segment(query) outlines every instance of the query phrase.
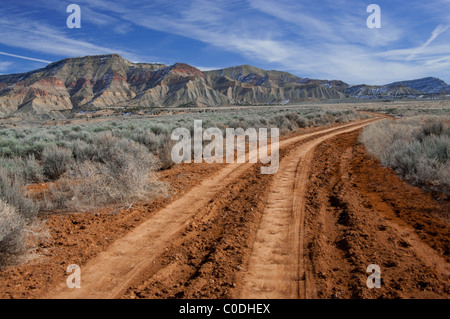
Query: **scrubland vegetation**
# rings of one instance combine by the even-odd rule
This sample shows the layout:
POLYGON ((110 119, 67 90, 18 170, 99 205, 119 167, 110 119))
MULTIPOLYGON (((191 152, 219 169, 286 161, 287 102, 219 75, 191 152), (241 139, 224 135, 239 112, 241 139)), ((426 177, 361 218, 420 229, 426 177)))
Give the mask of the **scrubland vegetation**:
POLYGON ((150 198, 167 192, 166 186, 156 178, 155 171, 170 168, 173 164, 170 157, 172 142, 170 138, 172 130, 179 127, 185 127, 193 130, 194 120, 203 119, 203 128, 217 127, 223 130, 227 127, 248 129, 247 128, 278 127, 282 135, 300 128, 325 125, 337 122, 343 123, 362 116, 354 111, 344 111, 312 107, 310 108, 296 108, 248 109, 238 112, 230 110, 226 111, 129 119, 123 118, 101 122, 54 126, 28 126, 0 130, 0 258, 20 250, 23 227, 41 212, 57 211, 86 211, 108 204, 128 205, 143 198, 150 198), (45 194, 38 199, 29 195, 26 186, 35 183, 48 183, 49 187, 45 194))
POLYGON ((390 167, 396 171, 400 176, 412 184, 420 186, 425 189, 437 191, 448 195, 450 188, 450 127, 449 123, 450 117, 422 116, 409 117, 396 120, 385 120, 366 127, 360 137, 360 141, 364 144, 370 153, 380 159, 382 165, 390 167))
POLYGON ((379 102, 367 102, 359 105, 354 107, 361 110, 382 113, 399 117, 409 117, 423 115, 450 116, 450 105, 449 100, 425 100, 421 101, 417 100, 415 101, 403 101, 379 102))
POLYGON ((225 128, 266 128, 277 127, 283 135, 301 128, 327 125, 335 122, 342 123, 368 116, 357 111, 363 110, 395 115, 401 119, 381 121, 366 128, 360 138, 370 153, 380 159, 382 165, 391 167, 406 180, 422 187, 448 194, 450 182, 449 157, 450 142, 449 109, 438 103, 411 106, 404 102, 395 104, 387 103, 369 103, 362 105, 304 105, 300 107, 272 107, 219 110, 156 116, 129 117, 116 117, 102 121, 79 121, 75 124, 53 125, 26 125, 0 129, 0 264, 10 256, 24 249, 24 231, 40 213, 88 211, 110 204, 125 206, 144 198, 148 199, 167 193, 167 186, 156 178, 156 171, 169 168, 173 165, 170 154, 173 143, 170 138, 174 128, 186 127, 193 132, 194 120, 203 120, 203 128, 217 127, 225 133, 225 128), (26 187, 31 184, 43 184, 43 193, 37 197, 30 194, 26 187))

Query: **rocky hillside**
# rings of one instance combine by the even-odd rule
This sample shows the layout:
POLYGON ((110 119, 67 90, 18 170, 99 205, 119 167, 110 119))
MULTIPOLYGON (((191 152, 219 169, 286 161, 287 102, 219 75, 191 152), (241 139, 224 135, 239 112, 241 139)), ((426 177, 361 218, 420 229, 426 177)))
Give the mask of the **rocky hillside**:
POLYGON ((203 72, 189 65, 180 63, 169 66, 161 64, 134 64, 117 55, 106 55, 66 59, 49 65, 45 68, 24 74, 0 76, 0 115, 19 113, 45 114, 53 111, 113 108, 129 106, 138 108, 159 107, 198 106, 209 106, 300 102, 309 99, 336 99, 343 98, 344 94, 330 86, 314 83, 285 72, 266 71, 250 66, 243 66, 208 72, 203 72))
MULTIPOLYGON (((213 88, 238 103, 253 104, 264 104, 279 103, 283 104, 299 102, 310 100, 335 99, 345 98, 345 95, 341 92, 333 85, 322 85, 322 83, 309 81, 309 79, 301 78, 286 72, 274 71, 267 71, 247 65, 205 72, 206 83, 213 88)), ((323 82, 332 83, 327 81, 323 82)))
POLYGON ((344 90, 345 94, 352 97, 357 98, 375 99, 378 98, 398 98, 416 96, 423 94, 423 93, 419 91, 403 85, 377 86, 371 86, 362 84, 364 85, 357 85, 349 87, 344 90))
POLYGON ((240 105, 254 104, 283 104, 319 100, 386 96, 395 97, 422 94, 422 92, 432 92, 437 80, 411 83, 405 82, 378 87, 360 86, 351 86, 341 81, 318 80, 299 77, 286 72, 262 70, 252 66, 246 65, 205 72, 186 64, 178 63, 170 66, 159 64, 131 63, 116 54, 111 55, 93 56, 66 59, 50 64, 42 69, 22 74, 0 75, 0 116, 17 115, 50 115, 54 117, 62 110, 86 110, 131 107, 139 108, 160 107, 240 105))
POLYGON ((398 82, 386 85, 390 87, 399 85, 406 86, 415 90, 420 91, 427 94, 450 94, 450 86, 440 79, 432 77, 428 77, 420 79, 415 80, 398 82))

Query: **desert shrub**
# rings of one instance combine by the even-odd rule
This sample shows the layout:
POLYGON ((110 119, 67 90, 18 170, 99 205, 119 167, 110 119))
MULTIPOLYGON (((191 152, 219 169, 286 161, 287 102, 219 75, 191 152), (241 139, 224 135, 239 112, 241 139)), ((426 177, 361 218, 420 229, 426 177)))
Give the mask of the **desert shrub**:
POLYGON ((166 126, 159 124, 155 124, 150 128, 152 132, 156 134, 157 135, 165 134, 169 134, 170 132, 170 131, 166 126))
POLYGON ((273 117, 270 119, 271 124, 272 124, 276 127, 280 128, 284 126, 284 127, 288 128, 286 127, 290 124, 288 124, 288 120, 282 115, 278 115, 273 117))
POLYGON ((444 124, 443 120, 437 117, 425 117, 424 119, 423 117, 423 122, 419 130, 415 133, 414 137, 420 141, 421 141, 425 139, 429 136, 441 136, 450 135, 449 128, 449 127, 444 124))
POLYGON ((25 159, 24 176, 24 177, 27 182, 38 183, 42 182, 44 179, 44 173, 43 168, 36 159, 34 155, 32 154, 25 159))
POLYGON ((142 130, 144 131, 136 132, 130 136, 132 140, 145 146, 149 149, 149 151, 155 154, 161 149, 164 148, 167 142, 170 138, 170 134, 158 134, 158 135, 154 133, 150 130, 142 130))
POLYGON ((31 221, 36 215, 38 211, 38 206, 30 199, 26 195, 25 185, 22 176, 11 172, 7 172, 3 167, 0 167, 0 265, 4 264, 14 255, 21 252, 25 245, 23 234, 23 228, 27 221, 31 221))
POLYGON ((72 150, 64 148, 59 147, 55 145, 50 145, 44 149, 43 154, 43 167, 44 175, 50 180, 57 180, 68 168, 72 161, 72 150))
POLYGON ((338 113, 334 115, 336 119, 336 122, 341 123, 345 123, 350 121, 355 120, 358 118, 366 118, 369 116, 364 114, 362 116, 361 114, 357 115, 352 111, 344 111, 340 112, 336 112, 338 113))
POLYGON ((336 121, 336 119, 333 115, 329 114, 322 114, 316 119, 316 123, 319 125, 327 125, 332 123, 336 121))
POLYGON ((421 130, 422 134, 426 136, 434 135, 438 136, 444 133, 444 125, 443 121, 439 120, 435 121, 427 121, 423 126, 422 124, 421 130))
POLYGON ((159 166, 161 170, 165 170, 170 168, 174 166, 174 162, 173 162, 171 153, 172 149, 176 142, 171 140, 169 136, 167 136, 165 143, 160 147, 158 149, 156 153, 158 157, 159 161, 159 166))
POLYGON ((51 192, 54 201, 59 207, 83 210, 110 203, 121 203, 137 200, 150 193, 155 194, 163 189, 163 185, 157 181, 153 173, 157 166, 157 161, 146 147, 130 140, 117 138, 108 133, 101 133, 94 141, 96 153, 94 157, 81 162, 75 162, 60 180, 58 185, 54 186, 51 192))
POLYGON ((450 141, 450 131, 447 123, 436 117, 422 117, 424 116, 404 119, 395 121, 387 120, 374 124, 364 129, 360 137, 360 141, 365 145, 369 153, 380 159, 382 165, 391 167, 402 177, 413 184, 421 186, 427 189, 432 189, 447 193, 450 188, 450 141))
POLYGON ((309 124, 308 120, 302 117, 298 116, 295 120, 296 125, 300 128, 305 128, 309 126, 309 124))
MULTIPOLYGON (((235 119, 231 120, 226 123, 229 128, 240 128, 244 129, 244 132, 248 127, 249 129, 249 126, 244 120, 240 119, 235 119)), ((193 131, 191 131, 191 134, 193 134, 193 131)))
POLYGON ((0 265, 2 265, 7 261, 10 256, 19 252, 23 249, 24 245, 23 234, 23 229, 25 222, 23 217, 14 207, 10 205, 0 198, 0 265))
POLYGON ((34 217, 38 210, 37 205, 29 198, 26 195, 25 181, 23 179, 20 175, 8 173, 5 169, 0 167, 0 198, 7 203, 13 207, 22 215, 26 218, 30 218, 34 217))
POLYGON ((96 150, 92 143, 90 144, 80 139, 76 139, 78 140, 73 141, 70 147, 71 148, 74 159, 78 162, 82 162, 86 160, 92 160, 96 155, 96 150))
POLYGON ((287 118, 284 118, 280 126, 279 127, 281 131, 283 129, 287 131, 292 131, 296 129, 297 127, 294 123, 287 118))
POLYGON ((43 169, 33 155, 30 155, 25 158, 18 157, 8 158, 0 158, 0 166, 4 168, 10 176, 14 175, 19 176, 27 183, 38 183, 44 181, 43 169))

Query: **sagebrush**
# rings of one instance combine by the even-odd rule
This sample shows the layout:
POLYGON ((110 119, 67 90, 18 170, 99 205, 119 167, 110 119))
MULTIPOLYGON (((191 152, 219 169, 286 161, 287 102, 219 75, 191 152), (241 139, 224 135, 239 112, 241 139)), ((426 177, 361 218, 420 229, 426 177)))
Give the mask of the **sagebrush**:
POLYGON ((450 130, 449 125, 445 118, 433 116, 417 116, 398 120, 385 120, 372 125, 364 129, 360 137, 360 141, 364 144, 370 153, 380 159, 382 165, 391 167, 402 177, 413 184, 425 188, 442 192, 448 194, 450 187, 450 130))

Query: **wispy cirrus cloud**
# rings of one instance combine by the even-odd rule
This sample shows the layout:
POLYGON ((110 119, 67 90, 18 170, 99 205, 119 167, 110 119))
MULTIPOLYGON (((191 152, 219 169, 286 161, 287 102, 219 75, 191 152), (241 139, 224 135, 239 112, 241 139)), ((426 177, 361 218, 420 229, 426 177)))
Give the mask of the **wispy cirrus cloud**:
MULTIPOLYGON (((50 21, 40 17, 42 16, 33 12, 40 12, 39 3, 37 2, 34 7, 30 5, 29 10, 18 10, 10 4, 6 5, 0 9, 0 46, 8 47, 8 52, 3 48, 3 56, 8 56, 21 59, 45 63, 49 63, 49 59, 42 59, 19 54, 15 52, 24 50, 38 53, 39 55, 54 56, 56 60, 62 57, 68 57, 114 53, 118 53, 129 59, 140 60, 139 55, 135 54, 130 50, 125 50, 119 46, 110 45, 96 41, 94 37, 89 37, 79 32, 77 33, 67 27, 65 23, 65 18, 69 15, 66 12, 67 3, 59 1, 48 0, 47 2, 53 6, 51 9, 61 13, 59 23, 56 25, 50 21)), ((118 19, 107 15, 94 12, 86 6, 82 10, 82 21, 90 23, 99 26, 112 26, 111 30, 115 30, 118 33, 124 34, 130 30, 129 24, 124 24, 118 19)))
MULTIPOLYGON (((360 83, 379 84, 407 78, 435 75, 450 79, 450 75, 444 68, 449 65, 450 48, 449 44, 450 0, 428 0, 425 6, 422 0, 413 0, 396 2, 379 0, 382 10, 382 29, 368 29, 366 25, 367 4, 352 0, 324 0, 320 2, 309 0, 296 1, 288 0, 219 0, 215 1, 197 0, 154 0, 150 1, 132 0, 111 1, 101 0, 76 0, 82 8, 83 25, 92 25, 93 34, 70 32, 34 17, 30 20, 25 14, 18 12, 0 19, 0 44, 54 55, 75 56, 91 54, 118 53, 133 61, 149 62, 146 50, 158 54, 154 46, 165 49, 167 44, 176 54, 176 59, 181 60, 187 52, 201 53, 205 60, 197 60, 195 64, 204 66, 222 64, 200 50, 209 51, 225 56, 225 52, 239 57, 243 63, 257 64, 262 67, 289 71, 301 76, 332 79, 341 79, 350 83, 360 83), (127 35, 115 43, 110 35, 127 35), (137 54, 136 44, 143 50, 137 54), (183 45, 176 43, 181 39, 183 45)), ((58 0, 48 0, 62 12, 66 4, 58 0)), ((165 56, 161 54, 152 60, 165 60, 165 56)))
POLYGON ((0 43, 12 47, 22 48, 44 53, 69 56, 77 56, 89 54, 96 54, 113 53, 119 50, 102 46, 82 40, 74 39, 63 32, 43 23, 39 21, 21 20, 11 18, 7 19, 0 19, 0 43))
POLYGON ((450 28, 450 24, 448 25, 443 25, 439 24, 432 32, 431 35, 425 43, 419 47, 413 50, 413 51, 406 59, 407 61, 411 61, 413 59, 422 52, 423 52, 425 48, 429 46, 438 36, 445 32, 450 28))
MULTIPOLYGON (((134 10, 132 6, 121 8, 115 7, 116 12, 120 12, 125 20, 145 28, 170 33, 200 41, 225 50, 235 52, 264 61, 273 62, 280 61, 290 56, 289 52, 290 47, 275 39, 282 34, 276 31, 276 25, 267 21, 262 21, 250 15, 244 19, 241 17, 242 11, 238 15, 233 9, 237 1, 217 1, 213 2, 201 0, 190 1, 188 6, 179 6, 178 2, 162 1, 154 1, 139 7, 139 10, 134 10), (170 6, 171 10, 163 10, 170 6), (148 12, 152 12, 150 20, 148 12)), ((104 7, 103 1, 96 1, 97 5, 104 7)), ((240 9, 245 11, 245 7, 240 9)))
POLYGON ((0 73, 2 73, 8 71, 9 67, 14 63, 11 62, 0 62, 0 73))
MULTIPOLYGON (((420 58, 405 64, 405 54, 411 55, 414 51, 414 46, 405 41, 414 30, 410 30, 410 23, 397 23, 399 18, 395 11, 383 10, 383 28, 378 30, 368 29, 365 23, 367 16, 364 5, 355 6, 355 1, 325 1, 323 10, 313 1, 293 1, 281 0, 276 2, 265 0, 233 1, 217 1, 213 3, 201 0, 187 1, 157 1, 149 3, 133 2, 127 7, 117 3, 110 9, 124 20, 142 27, 193 39, 224 50, 240 54, 247 58, 267 64, 274 64, 279 68, 295 72, 300 75, 342 79, 352 82, 381 83, 395 79, 424 76, 437 69, 431 66, 447 61, 435 56, 427 55, 426 47, 430 45, 432 40, 418 53, 425 54, 420 58), (404 60, 396 58, 400 52, 404 60)), ((98 9, 107 7, 106 1, 95 0, 92 5, 98 9)), ((435 49, 434 45, 429 49, 435 49)))

